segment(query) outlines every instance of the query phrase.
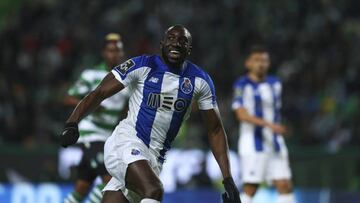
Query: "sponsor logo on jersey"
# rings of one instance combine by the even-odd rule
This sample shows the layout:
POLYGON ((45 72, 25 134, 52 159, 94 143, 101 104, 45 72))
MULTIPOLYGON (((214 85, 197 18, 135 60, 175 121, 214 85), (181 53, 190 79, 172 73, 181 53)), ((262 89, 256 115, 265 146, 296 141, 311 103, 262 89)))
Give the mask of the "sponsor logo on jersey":
POLYGON ((181 91, 186 94, 190 94, 191 93, 193 89, 193 84, 192 86, 191 81, 190 79, 185 77, 183 82, 182 83, 180 87, 181 91))
POLYGON ((128 70, 134 66, 135 66, 135 64, 133 60, 131 59, 130 59, 125 62, 115 67, 115 68, 117 71, 118 72, 122 75, 124 76, 127 72, 128 70))
POLYGON ((136 155, 135 156, 140 154, 140 151, 137 149, 132 149, 131 152, 132 155, 136 155))
POLYGON ((157 109, 157 108, 161 107, 167 110, 174 110, 180 112, 185 110, 188 105, 188 103, 186 99, 180 98, 175 99, 174 97, 170 96, 164 96, 160 94, 152 93, 150 93, 148 97, 147 104, 149 107, 157 109))

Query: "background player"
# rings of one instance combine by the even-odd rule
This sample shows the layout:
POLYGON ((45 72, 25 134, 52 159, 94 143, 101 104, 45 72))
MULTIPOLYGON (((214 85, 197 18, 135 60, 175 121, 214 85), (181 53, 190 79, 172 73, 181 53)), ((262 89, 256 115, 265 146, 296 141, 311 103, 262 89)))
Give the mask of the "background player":
POLYGON ((242 163, 242 176, 244 184, 242 199, 243 203, 251 203, 258 187, 264 180, 271 181, 279 192, 278 203, 294 203, 295 199, 292 192, 291 173, 289 165, 287 149, 282 135, 286 133, 286 129, 280 122, 281 92, 282 86, 278 78, 267 74, 270 64, 269 52, 264 47, 258 46, 254 46, 250 51, 246 59, 245 63, 248 73, 236 81, 234 85, 234 99, 232 107, 236 114, 237 119, 241 122, 240 127, 239 152, 242 163))
POLYGON ((161 43, 161 56, 156 55, 135 57, 116 67, 104 79, 99 86, 79 103, 67 121, 62 137, 63 145, 73 144, 77 139, 78 134, 77 123, 88 113, 95 108, 106 98, 121 90, 126 86, 132 86, 134 91, 130 98, 128 117, 119 124, 105 145, 105 163, 108 170, 113 177, 105 188, 103 203, 133 201, 131 193, 136 193, 140 198, 142 203, 156 203, 162 201, 163 191, 162 185, 158 177, 165 155, 177 133, 183 120, 187 118, 190 112, 192 102, 197 102, 205 123, 207 124, 210 146, 223 174, 226 193, 225 198, 228 202, 240 202, 238 191, 231 176, 228 157, 228 148, 227 141, 217 107, 213 83, 208 75, 194 64, 185 59, 191 54, 192 37, 185 27, 179 25, 171 27, 167 30, 161 43))
MULTIPOLYGON (((77 179, 75 185, 74 191, 68 195, 64 201, 66 203, 74 203, 81 202, 85 197, 97 176, 101 176, 103 183, 95 186, 89 196, 89 202, 100 202, 102 197, 101 191, 106 183, 111 179, 105 168, 103 158, 103 150, 106 139, 110 136, 118 121, 128 99, 127 92, 123 91, 102 102, 95 112, 84 118, 79 124, 79 129, 80 137, 77 143, 82 150, 83 154, 78 168, 77 179)), ((111 33, 104 38, 102 56, 104 61, 92 68, 84 70, 74 85, 70 88, 68 92, 70 96, 65 99, 65 103, 75 107, 83 97, 96 88, 100 82, 112 68, 123 61, 124 57, 123 43, 119 34, 111 33)))

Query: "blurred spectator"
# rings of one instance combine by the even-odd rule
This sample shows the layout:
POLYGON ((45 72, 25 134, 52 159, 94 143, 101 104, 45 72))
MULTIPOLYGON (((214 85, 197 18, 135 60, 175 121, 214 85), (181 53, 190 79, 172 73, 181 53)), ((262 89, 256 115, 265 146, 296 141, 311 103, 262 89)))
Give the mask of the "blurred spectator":
POLYGON ((0 142, 17 142, 53 143, 69 111, 61 102, 66 89, 84 67, 99 60, 97 55, 101 40, 107 32, 120 32, 124 37, 127 44, 129 56, 155 52, 158 48, 158 41, 162 30, 172 24, 182 23, 189 27, 195 39, 192 58, 209 71, 215 82, 220 106, 228 133, 235 136, 237 127, 230 110, 231 87, 236 75, 244 71, 243 64, 243 51, 253 43, 262 42, 269 46, 273 55, 272 71, 277 72, 284 81, 284 119, 292 128, 296 144, 322 144, 335 151, 345 144, 359 144, 360 140, 357 136, 360 132, 360 93, 360 58, 357 56, 360 50, 360 2, 355 0, 343 1, 324 0, 320 1, 239 1, 232 0, 220 1, 163 1, 156 3, 143 0, 123 1, 110 0, 104 1, 39 0, 22 2, 6 0, 1 0, 7 3, 0 15, 0 120, 0 142))

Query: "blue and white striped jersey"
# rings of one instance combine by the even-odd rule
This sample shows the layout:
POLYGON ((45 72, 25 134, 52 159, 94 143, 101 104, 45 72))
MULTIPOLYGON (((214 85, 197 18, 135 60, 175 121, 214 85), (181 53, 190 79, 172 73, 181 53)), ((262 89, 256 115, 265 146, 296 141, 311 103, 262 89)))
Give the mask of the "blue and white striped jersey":
MULTIPOLYGON (((282 86, 280 80, 274 76, 267 76, 264 81, 258 83, 253 81, 247 76, 243 76, 235 82, 233 87, 234 91, 234 97, 232 105, 232 109, 235 110, 241 107, 245 108, 250 115, 258 117, 272 123, 280 123, 281 93, 282 86)), ((239 131, 240 135, 240 140, 239 149, 241 153, 268 151, 279 151, 284 145, 283 137, 273 133, 271 129, 259 126, 246 122, 241 122, 239 131)))
POLYGON ((120 127, 125 128, 130 135, 136 136, 144 142, 159 159, 163 161, 166 151, 170 149, 170 145, 176 136, 183 121, 188 118, 191 108, 191 104, 196 101, 200 110, 216 109, 216 97, 213 83, 208 74, 190 61, 186 61, 181 69, 176 69, 168 67, 162 60, 160 56, 156 55, 148 56, 144 55, 130 59, 124 63, 114 68, 112 71, 117 80, 121 82, 125 87, 129 86, 132 92, 129 102, 129 110, 127 118, 120 122, 120 127))

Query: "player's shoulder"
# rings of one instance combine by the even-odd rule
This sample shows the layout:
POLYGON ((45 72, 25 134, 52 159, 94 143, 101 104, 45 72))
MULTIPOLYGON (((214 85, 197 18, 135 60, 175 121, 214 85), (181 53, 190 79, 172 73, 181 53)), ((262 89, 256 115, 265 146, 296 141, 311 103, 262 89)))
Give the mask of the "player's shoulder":
POLYGON ((266 77, 266 81, 270 84, 282 83, 281 82, 281 81, 279 77, 274 75, 269 75, 266 77))
POLYGON ((132 64, 130 65, 137 67, 141 67, 146 66, 153 57, 152 55, 138 55, 140 56, 136 56, 131 58, 124 62, 124 63, 128 64, 132 64))
POLYGON ((210 82, 212 83, 211 77, 210 76, 204 69, 190 61, 187 60, 186 62, 188 67, 187 70, 187 74, 200 78, 206 81, 206 82, 210 82))
POLYGON ((124 76, 138 69, 149 67, 149 61, 151 61, 152 56, 146 55, 139 55, 141 56, 136 56, 131 58, 120 64, 114 67, 114 71, 118 72, 121 76, 124 76))
POLYGON ((137 68, 142 68, 144 67, 153 69, 158 67, 159 60, 161 60, 159 55, 139 55, 141 56, 132 57, 134 58, 129 59, 127 63, 130 64, 131 64, 137 68))
POLYGON ((247 75, 243 75, 241 76, 235 80, 235 81, 233 84, 234 89, 236 87, 243 87, 247 84, 251 82, 248 77, 247 75))
POLYGON ((188 60, 186 62, 187 64, 186 75, 200 79, 195 82, 195 85, 201 89, 203 88, 206 90, 210 90, 213 95, 215 95, 215 87, 213 82, 210 76, 204 69, 188 60))

